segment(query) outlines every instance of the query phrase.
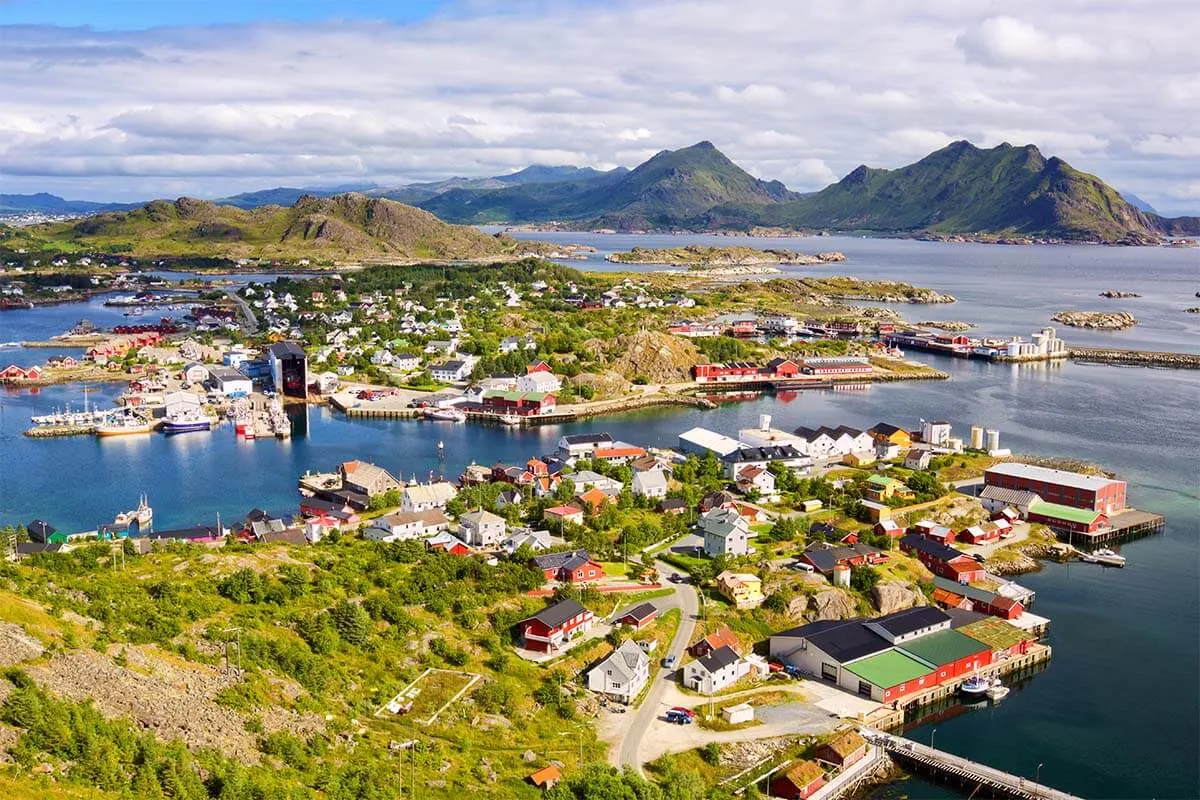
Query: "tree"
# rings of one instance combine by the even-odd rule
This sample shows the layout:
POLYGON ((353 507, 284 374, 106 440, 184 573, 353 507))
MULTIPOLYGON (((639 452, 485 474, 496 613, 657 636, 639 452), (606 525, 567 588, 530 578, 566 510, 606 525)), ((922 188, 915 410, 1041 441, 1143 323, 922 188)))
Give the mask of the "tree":
POLYGON ((335 629, 342 640, 354 645, 362 645, 367 641, 372 629, 371 618, 359 604, 346 600, 341 600, 330 610, 329 615, 335 629))
POLYGON ((881 577, 879 571, 872 567, 865 565, 852 569, 850 585, 856 591, 864 594, 871 591, 879 581, 881 577))
POLYGON ((218 584, 218 591, 221 595, 234 602, 241 604, 256 603, 261 599, 263 588, 262 580, 258 573, 249 568, 243 568, 223 578, 218 584))

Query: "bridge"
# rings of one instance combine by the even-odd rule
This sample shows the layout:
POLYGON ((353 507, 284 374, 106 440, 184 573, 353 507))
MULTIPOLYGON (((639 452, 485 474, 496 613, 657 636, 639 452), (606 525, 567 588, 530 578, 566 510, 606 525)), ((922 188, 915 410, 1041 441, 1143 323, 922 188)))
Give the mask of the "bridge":
POLYGON ((902 737, 865 729, 864 734, 889 754, 893 760, 915 771, 933 775, 949 783, 969 789, 972 797, 1010 798, 1014 800, 1081 800, 1074 796, 1017 776, 933 748, 902 737))

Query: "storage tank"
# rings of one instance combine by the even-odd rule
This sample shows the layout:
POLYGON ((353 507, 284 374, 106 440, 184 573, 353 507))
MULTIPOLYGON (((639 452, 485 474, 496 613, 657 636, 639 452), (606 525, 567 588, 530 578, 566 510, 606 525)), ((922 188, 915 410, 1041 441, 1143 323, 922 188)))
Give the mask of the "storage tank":
POLYGON ((983 429, 979 426, 972 426, 970 430, 970 448, 977 450, 983 450, 983 429))
POLYGON ((851 571, 850 567, 844 564, 836 564, 833 570, 832 577, 834 586, 844 588, 849 588, 850 584, 851 571))
POLYGON ((995 451, 1000 449, 999 444, 999 430, 990 429, 986 431, 987 441, 987 447, 988 451, 995 451))

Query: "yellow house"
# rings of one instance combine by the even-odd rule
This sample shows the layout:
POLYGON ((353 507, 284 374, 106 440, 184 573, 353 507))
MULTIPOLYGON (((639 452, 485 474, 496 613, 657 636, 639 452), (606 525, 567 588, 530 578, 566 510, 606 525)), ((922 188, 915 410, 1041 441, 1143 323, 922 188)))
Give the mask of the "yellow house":
POLYGON ((863 488, 867 499, 876 502, 882 503, 894 497, 905 499, 913 497, 913 493, 903 482, 891 477, 879 475, 872 475, 865 483, 863 488))
POLYGON ((877 443, 895 445, 903 449, 909 449, 913 443, 909 432, 890 424, 881 422, 869 431, 877 443))
POLYGON ((755 608, 764 601, 761 579, 750 573, 737 573, 727 570, 717 575, 717 587, 719 592, 739 609, 755 608))
POLYGON ((873 453, 865 452, 852 452, 843 456, 842 463, 848 466, 857 467, 864 467, 876 463, 876 458, 873 453))

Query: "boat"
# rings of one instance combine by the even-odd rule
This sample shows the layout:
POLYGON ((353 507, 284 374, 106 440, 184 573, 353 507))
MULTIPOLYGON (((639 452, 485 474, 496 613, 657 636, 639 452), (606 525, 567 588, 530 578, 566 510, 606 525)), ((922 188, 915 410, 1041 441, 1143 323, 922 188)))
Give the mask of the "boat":
POLYGON ((467 418, 465 413, 455 408, 449 407, 442 407, 428 410, 426 414, 428 418, 441 421, 464 422, 467 418))
POLYGON ((987 678, 976 676, 969 679, 962 684, 960 688, 960 693, 969 698, 977 698, 985 694, 992 684, 987 678))
POLYGON ((96 425, 95 430, 96 435, 100 437, 106 437, 141 434, 150 434, 155 426, 152 422, 133 413, 115 416, 105 423, 96 425))
POLYGON ((139 499, 139 504, 135 509, 117 514, 113 523, 113 528, 120 530, 128 529, 135 526, 140 530, 149 527, 153 520, 153 509, 148 504, 146 495, 142 495, 139 499))
POLYGON ((999 678, 994 678, 990 686, 985 691, 986 696, 992 701, 996 702, 1007 696, 1011 690, 1007 687, 1003 686, 999 678))
POLYGON ((1113 550, 1106 548, 1101 548, 1089 554, 1093 563, 1098 563, 1104 566, 1124 567, 1126 563, 1126 558, 1113 550))
POLYGON ((205 431, 211 430, 212 421, 209 417, 197 410, 189 409, 167 416, 162 426, 163 432, 168 435, 188 432, 205 431))
POLYGON ((512 414, 503 414, 499 416, 499 420, 503 425, 512 426, 516 426, 521 424, 522 420, 518 415, 512 414))

